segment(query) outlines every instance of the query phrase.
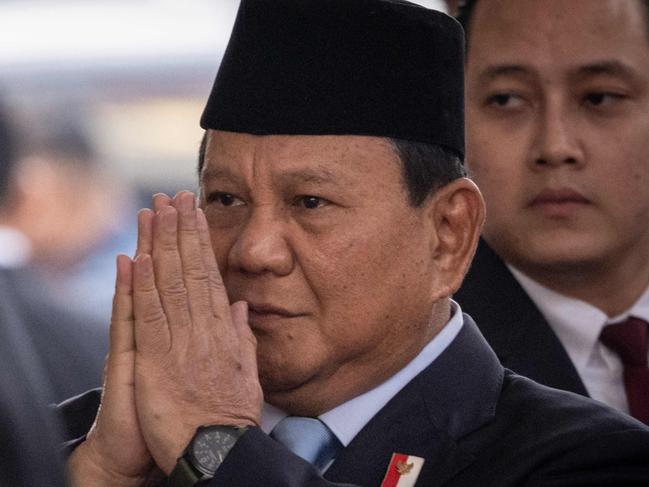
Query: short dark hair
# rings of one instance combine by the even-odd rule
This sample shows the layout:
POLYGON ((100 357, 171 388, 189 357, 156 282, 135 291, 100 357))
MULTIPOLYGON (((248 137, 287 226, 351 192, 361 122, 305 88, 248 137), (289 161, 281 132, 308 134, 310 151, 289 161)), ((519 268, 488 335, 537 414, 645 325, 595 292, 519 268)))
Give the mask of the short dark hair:
POLYGON ((29 154, 43 154, 52 159, 81 168, 92 168, 100 164, 92 139, 83 122, 83 118, 80 114, 74 113, 55 112, 56 124, 49 124, 32 131, 29 139, 24 144, 23 151, 29 154))
MULTIPOLYGON (((460 23, 464 29, 465 33, 466 51, 468 53, 470 33, 470 29, 469 28, 471 19, 478 0, 461 0, 458 7, 456 18, 460 23)), ((639 0, 644 7, 645 19, 647 25, 648 41, 649 39, 649 0, 639 0)))
POLYGON ((438 189, 455 180, 466 176, 466 171, 459 156, 455 152, 440 145, 393 138, 388 140, 393 144, 402 164, 402 173, 411 206, 418 207, 422 205, 428 197, 434 194, 438 189))
MULTIPOLYGON (((409 202, 412 207, 420 207, 427 198, 440 188, 454 180, 466 176, 466 172, 459 156, 453 151, 442 146, 433 144, 400 139, 389 138, 402 164, 402 174, 408 193, 409 202)), ((204 165, 207 141, 207 131, 205 131, 199 147, 198 162, 198 172, 199 178, 204 165)))
POLYGON ((10 179, 12 176, 17 156, 17 143, 15 131, 10 118, 9 113, 4 106, 0 103, 0 207, 4 204, 10 185, 10 179))

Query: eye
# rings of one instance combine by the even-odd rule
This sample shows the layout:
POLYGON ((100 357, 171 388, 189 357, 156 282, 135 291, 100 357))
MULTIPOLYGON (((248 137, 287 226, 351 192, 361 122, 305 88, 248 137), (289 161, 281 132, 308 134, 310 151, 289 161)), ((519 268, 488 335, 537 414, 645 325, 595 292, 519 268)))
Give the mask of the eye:
POLYGON ((320 208, 329 204, 329 201, 323 198, 315 196, 307 195, 303 195, 305 196, 300 196, 295 200, 295 204, 303 208, 308 209, 315 209, 320 208))
POLYGON ((606 92, 592 92, 586 94, 583 98, 584 103, 595 107, 599 107, 609 105, 618 101, 621 101, 626 98, 626 95, 620 93, 606 92))
POLYGON ((519 108, 523 105, 523 100, 521 96, 511 93, 496 93, 489 96, 486 101, 486 105, 501 109, 514 109, 519 108))
POLYGON ((225 207, 239 206, 245 204, 242 200, 230 193, 222 192, 215 192, 208 194, 206 200, 208 204, 215 203, 225 207))

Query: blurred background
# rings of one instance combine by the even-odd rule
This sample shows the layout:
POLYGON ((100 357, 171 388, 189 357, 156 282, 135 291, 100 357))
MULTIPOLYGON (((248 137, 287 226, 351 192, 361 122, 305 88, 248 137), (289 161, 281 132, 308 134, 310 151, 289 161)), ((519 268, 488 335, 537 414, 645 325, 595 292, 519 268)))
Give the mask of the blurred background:
MULTIPOLYGON (((181 189, 196 189, 196 155, 202 133, 198 121, 228 39, 239 2, 235 0, 5 0, 0 2, 0 96, 11 114, 21 140, 21 161, 15 171, 10 208, 0 218, 0 228, 14 245, 12 252, 6 243, 4 250, 19 264, 27 263, 38 270, 45 288, 54 300, 66 307, 108 323, 114 278, 114 260, 116 253, 134 253, 136 209, 149 204, 151 194, 162 191, 172 194, 181 189)), ((444 11, 444 0, 422 0, 415 2, 444 11)))

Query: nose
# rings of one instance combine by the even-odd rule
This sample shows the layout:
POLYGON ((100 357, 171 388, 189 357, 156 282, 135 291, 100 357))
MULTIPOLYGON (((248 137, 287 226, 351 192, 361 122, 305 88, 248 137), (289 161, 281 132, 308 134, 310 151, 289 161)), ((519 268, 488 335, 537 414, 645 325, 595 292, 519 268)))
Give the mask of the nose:
POLYGON ((245 223, 228 255, 228 264, 230 269, 235 269, 242 273, 250 275, 257 275, 268 273, 280 276, 288 275, 293 269, 295 260, 293 252, 287 240, 286 228, 287 223, 280 218, 273 216, 268 210, 253 211, 250 217, 245 223))
POLYGON ((578 167, 584 164, 584 156, 577 135, 578 130, 577 121, 572 118, 570 109, 561 102, 547 103, 543 112, 539 114, 536 126, 530 161, 533 170, 542 170, 547 167, 557 167, 567 165, 578 167))

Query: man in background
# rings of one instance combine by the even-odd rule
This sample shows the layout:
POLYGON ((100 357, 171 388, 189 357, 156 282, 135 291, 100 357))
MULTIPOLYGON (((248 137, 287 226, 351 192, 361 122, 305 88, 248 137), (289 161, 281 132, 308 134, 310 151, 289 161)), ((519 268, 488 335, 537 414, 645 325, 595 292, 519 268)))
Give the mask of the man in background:
POLYGON ((20 159, 16 162, 6 209, 0 216, 0 221, 5 233, 13 233, 18 257, 35 271, 44 291, 58 306, 70 308, 76 313, 86 315, 90 327, 94 324, 105 329, 110 316, 113 288, 105 281, 114 271, 114 254, 135 248, 135 228, 121 224, 122 216, 137 207, 134 191, 109 165, 105 164, 95 147, 87 116, 82 109, 57 106, 45 107, 37 115, 24 113, 21 126, 30 128, 22 139, 20 159))
POLYGON ((475 319, 504 365, 541 383, 593 397, 649 424, 649 371, 647 361, 649 333, 649 155, 649 2, 642 0, 481 0, 465 2, 459 14, 468 36, 466 69, 467 167, 484 194, 488 215, 475 261, 456 298, 475 319))
MULTIPOLYGON (((30 324, 24 321, 25 312, 15 306, 15 282, 9 272, 0 268, 0 419, 0 440, 2 447, 0 458, 0 485, 8 487, 29 487, 39 485, 64 486, 63 463, 60 456, 58 423, 51 411, 47 409, 47 403, 55 397, 48 375, 40 356, 41 349, 36 348, 32 338, 30 324)), ((6 170, 10 167, 16 156, 16 142, 9 118, 4 108, 0 106, 0 205, 7 186, 6 170)), ((58 393, 70 392, 69 388, 58 393)))
MULTIPOLYGON (((44 232, 44 228, 57 227, 57 235, 69 230, 76 224, 60 216, 57 220, 39 225, 41 213, 48 213, 48 205, 55 206, 59 202, 39 199, 41 205, 30 205, 30 212, 25 211, 24 191, 36 195, 41 189, 45 193, 56 181, 46 181, 36 174, 42 175, 53 172, 48 170, 34 171, 34 167, 27 168, 31 163, 21 158, 21 138, 7 113, 0 113, 0 129, 0 183, 0 278, 6 283, 3 301, 12 308, 18 317, 22 332, 31 341, 36 359, 42 363, 49 383, 48 394, 43 390, 43 399, 49 402, 57 402, 101 384, 104 359, 108 348, 107 327, 96 323, 55 304, 31 264, 33 249, 47 247, 49 237, 53 245, 57 238, 44 232)), ((76 204, 83 205, 83 201, 76 200, 76 204)), ((74 188, 69 186, 68 191, 73 192, 74 188)))

